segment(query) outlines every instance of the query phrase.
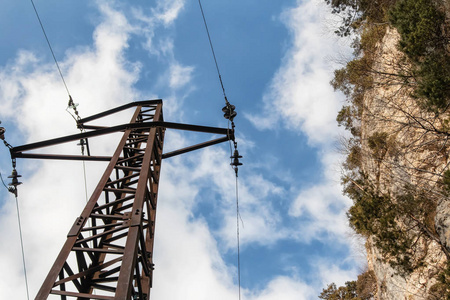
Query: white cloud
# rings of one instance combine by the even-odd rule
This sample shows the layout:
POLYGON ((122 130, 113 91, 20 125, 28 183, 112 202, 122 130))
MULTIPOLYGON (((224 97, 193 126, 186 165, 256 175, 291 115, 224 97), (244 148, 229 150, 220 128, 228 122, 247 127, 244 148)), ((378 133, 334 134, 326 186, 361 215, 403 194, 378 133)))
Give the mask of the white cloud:
POLYGON ((165 34, 156 37, 155 32, 162 26, 166 29, 173 27, 174 22, 182 11, 185 4, 185 0, 174 0, 166 1, 158 0, 155 8, 151 8, 147 11, 141 8, 132 8, 132 14, 135 19, 141 23, 139 26, 139 32, 145 36, 146 40, 143 44, 144 48, 151 54, 160 57, 168 57, 173 58, 173 38, 165 34))
POLYGON ((325 234, 326 238, 340 239, 345 237, 349 230, 347 218, 345 214, 346 209, 351 205, 350 200, 342 195, 342 189, 339 179, 339 173, 340 155, 334 152, 324 152, 322 156, 321 162, 324 167, 322 181, 300 191, 290 207, 289 214, 301 220, 309 220, 301 226, 304 227, 302 238, 308 240, 315 238, 320 238, 325 234))
POLYGON ((154 287, 152 291, 153 299, 231 299, 235 293, 236 288, 233 283, 233 268, 225 264, 218 250, 217 244, 205 222, 201 219, 194 219, 192 215, 192 209, 197 199, 198 187, 180 179, 185 175, 186 167, 178 161, 165 161, 161 181, 161 192, 159 199, 157 232, 155 239, 155 272, 154 287), (174 179, 170 174, 176 174, 174 179), (173 172, 174 168, 178 172, 173 172))
POLYGON ((356 280, 357 275, 362 271, 357 268, 347 269, 343 269, 342 266, 335 262, 325 260, 318 258, 316 267, 319 271, 320 277, 322 281, 322 287, 326 287, 329 283, 334 283, 338 286, 342 286, 346 283, 344 282, 356 280))
MULTIPOLYGON (((320 179, 297 191, 293 197, 288 214, 296 220, 297 232, 289 231, 290 236, 304 242, 309 242, 317 239, 324 242, 337 241, 343 244, 349 242, 351 233, 345 213, 351 203, 348 198, 342 196, 340 182, 340 162, 343 158, 336 151, 334 146, 339 136, 343 134, 342 129, 338 128, 335 119, 342 102, 339 95, 335 93, 329 83, 332 78, 332 71, 339 66, 331 59, 349 51, 348 47, 335 37, 324 34, 324 27, 330 18, 326 5, 323 1, 314 0, 310 1, 297 1, 298 7, 286 9, 280 18, 284 22, 292 37, 292 42, 285 54, 280 67, 274 76, 263 99, 265 105, 262 113, 245 116, 257 127, 265 130, 279 126, 292 131, 300 131, 307 136, 309 145, 318 151, 322 168, 316 171, 321 174, 320 179)), ((352 249, 359 248, 352 245, 352 249)))
MULTIPOLYGON (((241 244, 244 245, 256 243, 262 245, 272 245, 281 239, 287 237, 290 230, 286 229, 282 229, 283 221, 279 212, 272 207, 272 203, 268 199, 275 195, 279 195, 284 192, 282 188, 277 186, 259 174, 251 174, 238 179, 238 185, 239 209, 243 225, 241 232, 241 244)), ((218 205, 223 221, 221 226, 216 235, 220 241, 225 250, 235 249, 236 245, 236 185, 235 174, 229 165, 228 154, 219 148, 209 148, 202 151, 198 166, 194 170, 190 170, 192 183, 200 186, 202 182, 206 182, 210 187, 212 181, 214 184, 214 188, 220 196, 220 201, 218 205)))
POLYGON ((184 86, 191 81, 192 71, 193 73, 194 69, 195 68, 187 66, 183 66, 177 63, 171 65, 170 70, 170 87, 176 89, 180 88, 184 86))
POLYGON ((309 142, 315 145, 320 144, 325 144, 337 137, 338 130, 335 125, 335 117, 340 105, 336 95, 329 84, 332 73, 332 66, 329 57, 335 55, 341 50, 333 37, 327 37, 323 35, 323 23, 327 9, 323 1, 315 0, 311 1, 299 2, 299 6, 285 11, 280 19, 284 21, 292 36, 292 44, 284 57, 280 68, 272 79, 268 92, 263 99, 265 105, 263 115, 246 115, 247 118, 260 128, 268 128, 280 123, 292 130, 301 130, 308 136, 309 142))
POLYGON ((153 11, 156 18, 163 21, 163 22, 166 26, 172 24, 177 18, 179 14, 184 7, 185 3, 185 0, 159 0, 157 8, 153 11))
POLYGON ((256 294, 249 295, 248 299, 261 300, 276 300, 280 299, 287 300, 294 300, 313 299, 317 297, 317 295, 314 290, 310 286, 305 283, 294 278, 284 277, 277 277, 267 285, 266 289, 262 290, 260 293, 256 294))
POLYGON ((339 177, 341 155, 335 152, 334 146, 339 136, 343 132, 337 126, 335 119, 341 104, 339 97, 333 90, 329 83, 332 77, 332 70, 338 66, 330 61, 330 57, 338 55, 342 51, 349 51, 344 47, 340 47, 334 36, 324 36, 324 26, 328 9, 323 1, 314 0, 310 1, 298 1, 298 6, 284 11, 281 18, 291 34, 292 42, 283 59, 281 66, 272 79, 268 91, 263 98, 265 105, 263 113, 259 115, 246 115, 257 127, 269 128, 279 124, 292 131, 302 131, 307 137, 310 145, 315 147, 321 158, 322 169, 317 170, 321 175, 321 181, 313 183, 299 191, 293 200, 289 212, 290 216, 296 218, 305 233, 298 237, 307 241, 316 238, 329 238, 330 233, 334 238, 344 237, 348 229, 345 210, 350 204, 349 200, 342 196, 339 177))
POLYGON ((158 0, 156 6, 149 9, 141 8, 131 8, 131 15, 134 20, 136 32, 141 38, 145 37, 141 45, 148 53, 152 58, 156 57, 159 63, 163 62, 168 65, 165 71, 160 71, 157 79, 155 83, 155 88, 163 88, 168 91, 164 95, 165 102, 171 104, 165 108, 165 115, 171 117, 175 120, 181 119, 183 115, 183 111, 179 109, 183 101, 195 88, 192 79, 192 75, 195 70, 194 66, 186 66, 180 63, 174 53, 174 25, 175 21, 183 11, 186 0, 174 0, 166 1, 158 0))

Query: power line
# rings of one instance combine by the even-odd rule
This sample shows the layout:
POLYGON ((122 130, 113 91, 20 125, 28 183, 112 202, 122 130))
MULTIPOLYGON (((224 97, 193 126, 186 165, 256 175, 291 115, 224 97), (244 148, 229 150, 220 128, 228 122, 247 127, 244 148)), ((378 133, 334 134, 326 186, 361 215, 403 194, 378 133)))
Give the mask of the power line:
POLYGON ((18 218, 19 232, 21 245, 22 259, 23 263, 24 275, 26 287, 27 299, 29 300, 29 289, 28 285, 27 272, 25 260, 24 246, 23 244, 22 231, 20 217, 19 210, 18 197, 16 192, 15 196, 17 213, 18 218))
POLYGON ((218 64, 215 53, 214 49, 210 35, 207 23, 203 9, 201 2, 201 0, 198 0, 204 23, 208 38, 210 46, 214 60, 216 68, 221 86, 226 104, 228 105, 229 103, 226 95, 225 90, 222 79, 218 64))
MULTIPOLYGON (((239 300, 241 299, 241 279, 240 256, 240 229, 239 222, 240 218, 239 207, 238 179, 238 166, 243 164, 239 162, 239 158, 243 158, 239 154, 234 136, 232 139, 234 147, 234 153, 232 152, 231 145, 231 140, 230 143, 231 165, 235 172, 236 182, 236 213, 237 249, 238 285, 238 292, 239 300)), ((226 106, 221 110, 224 112, 224 116, 228 121, 228 129, 230 126, 230 122, 232 127, 232 131, 234 131, 235 127, 233 120, 236 115, 235 106, 230 104, 227 98, 219 67, 209 31, 206 19, 201 2, 201 0, 198 0, 209 42, 212 54, 215 64, 218 76, 221 86, 226 106)))
POLYGON ((33 1, 34 0, 30 0, 33 7, 38 20, 50 50, 53 57, 55 63, 59 72, 60 76, 62 80, 66 90, 69 96, 70 96, 70 93, 59 65, 54 53, 53 49, 47 35, 42 22, 40 18, 39 14, 33 1))
POLYGON ((69 97, 69 101, 68 106, 66 110, 72 117, 77 122, 78 119, 80 119, 79 114, 76 108, 77 104, 74 103, 63 75, 61 69, 57 60, 50 42, 38 12, 33 0, 30 0, 43 33, 51 53, 58 71, 64 86, 66 90, 69 97), (68 110, 69 108, 73 109, 76 116, 76 117, 68 110))
POLYGON ((5 188, 9 191, 9 189, 7 185, 5 183, 2 176, 1 171, 0 173, 0 177, 1 181, 5 188))
MULTIPOLYGON (((18 201, 17 186, 21 184, 17 179, 22 176, 18 174, 16 170, 16 159, 12 157, 12 164, 13 170, 11 176, 8 176, 8 178, 12 178, 12 182, 9 184, 9 188, 4 182, 2 176, 0 172, 0 178, 2 183, 5 187, 10 193, 14 194, 16 203, 17 214, 18 220, 19 232, 21 247, 23 266, 24 272, 24 276, 26 288, 27 298, 29 300, 29 290, 28 285, 27 272, 25 260, 25 255, 23 241, 21 224, 20 219, 19 206, 18 201)), ((4 145, 10 150, 12 149, 12 146, 6 141, 4 136, 5 130, 3 127, 0 127, 0 139, 3 140, 4 145)))
POLYGON ((236 218, 237 238, 237 248, 238 272, 238 286, 239 300, 241 299, 241 281, 240 262, 240 231, 239 220, 240 216, 239 209, 239 202, 238 183, 238 176, 236 176, 236 184, 235 182, 236 190, 236 218))
MULTIPOLYGON (((77 122, 80 118, 77 108, 78 104, 75 104, 71 96, 60 67, 55 55, 53 49, 49 40, 42 22, 36 7, 33 0, 31 2, 40 25, 48 45, 56 66, 69 97, 69 102, 66 111, 71 115, 73 119, 77 122), (75 116, 67 109, 72 108, 75 114, 75 116)), ((87 187, 86 176, 85 163, 83 160, 83 171, 84 175, 85 195, 87 201, 87 187)), ((84 140, 81 143, 81 151, 84 156, 84 140)), ((83 128, 80 128, 80 131, 83 132, 83 128)), ((88 150, 88 156, 89 154, 89 148, 88 150)))

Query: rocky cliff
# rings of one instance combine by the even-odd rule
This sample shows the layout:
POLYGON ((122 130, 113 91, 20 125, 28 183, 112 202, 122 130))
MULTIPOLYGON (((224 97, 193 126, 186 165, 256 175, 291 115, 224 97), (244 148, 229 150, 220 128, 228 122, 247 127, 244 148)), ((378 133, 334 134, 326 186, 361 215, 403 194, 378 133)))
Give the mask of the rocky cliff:
POLYGON ((342 21, 335 32, 342 37, 353 36, 354 57, 344 67, 336 71, 331 85, 345 94, 347 102, 337 116, 337 122, 352 134, 343 144, 347 157, 343 165, 342 185, 344 193, 352 199, 353 205, 348 212, 350 226, 367 240, 368 271, 360 275, 357 280, 338 288, 330 284, 319 297, 323 299, 450 299, 450 49, 450 6, 448 0, 325 0, 342 21))
MULTIPOLYGON (((450 247, 450 201, 443 187, 443 177, 449 166, 450 135, 448 130, 449 114, 432 112, 425 109, 412 97, 413 85, 400 75, 407 68, 403 53, 398 50, 399 34, 395 29, 388 27, 384 36, 377 46, 371 71, 373 75, 373 86, 364 94, 360 128, 361 141, 361 171, 368 176, 366 181, 371 183, 375 192, 388 197, 393 209, 401 211, 395 214, 394 221, 407 240, 410 248, 396 254, 408 256, 411 265, 405 270, 390 261, 394 252, 380 250, 380 243, 374 235, 367 238, 368 267, 375 275, 377 288, 374 297, 378 299, 446 299, 444 288, 437 279, 446 268, 450 247)), ((393 240, 389 243, 395 244, 397 240, 393 240)))

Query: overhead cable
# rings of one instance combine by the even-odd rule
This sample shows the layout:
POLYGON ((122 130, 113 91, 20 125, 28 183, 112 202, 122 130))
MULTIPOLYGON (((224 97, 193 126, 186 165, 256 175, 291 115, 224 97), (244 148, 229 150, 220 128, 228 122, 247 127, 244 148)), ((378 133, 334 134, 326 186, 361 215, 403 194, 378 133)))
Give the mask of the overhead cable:
POLYGON ((21 246, 22 257, 24 273, 25 283, 26 287, 27 299, 29 300, 29 289, 28 285, 27 272, 25 259, 25 255, 23 241, 21 224, 20 219, 19 206, 18 201, 18 197, 16 192, 15 197, 16 205, 18 221, 19 229, 20 240, 21 246))
MULTIPOLYGON (((79 114, 76 107, 79 105, 73 102, 72 97, 70 93, 64 77, 62 73, 61 69, 57 60, 49 39, 47 35, 41 19, 38 12, 33 0, 30 0, 41 28, 49 48, 54 61, 62 81, 65 88, 69 97, 68 108, 67 106, 66 110, 72 117, 76 122, 80 119, 79 114), (74 112, 75 116, 67 109, 71 108, 74 112)), ((79 130, 83 131, 82 129, 79 130)))
POLYGON ((59 65, 57 60, 50 42, 46 33, 45 29, 41 20, 38 12, 33 0, 30 0, 34 9, 36 15, 39 22, 41 28, 46 40, 52 55, 55 63, 59 72, 60 76, 62 80, 66 90, 70 98, 70 93, 59 65))
MULTIPOLYGON (((236 184, 236 218, 237 251, 237 258, 238 280, 238 292, 239 300, 241 299, 241 278, 240 255, 240 232, 239 219, 241 219, 239 209, 238 177, 238 167, 243 164, 238 160, 242 158, 237 149, 237 143, 233 134, 232 138, 230 142, 230 153, 231 165, 235 172, 236 184), (233 142, 234 150, 234 154, 231 148, 231 141, 233 142)), ((212 42, 203 8, 200 0, 198 0, 209 42, 212 54, 215 64, 218 76, 221 86, 225 101, 225 105, 222 109, 224 116, 228 121, 228 129, 230 129, 230 123, 232 128, 231 128, 234 133, 235 125, 233 121, 237 114, 235 110, 235 106, 230 104, 227 98, 219 67, 212 42)))
POLYGON ((210 35, 207 23, 203 9, 201 2, 201 0, 198 0, 204 23, 208 38, 211 50, 214 60, 216 68, 221 86, 226 104, 228 105, 229 103, 226 95, 225 90, 222 79, 218 64, 215 53, 214 49, 210 35))
MULTIPOLYGON (((16 170, 16 159, 12 157, 12 165, 13 169, 12 174, 7 177, 12 179, 12 182, 8 184, 8 187, 4 182, 2 176, 0 172, 0 178, 5 188, 15 196, 16 205, 18 220, 19 232, 21 247, 22 259, 23 263, 24 277, 26 288, 27 299, 29 300, 29 290, 28 285, 27 272, 25 260, 25 255, 23 241, 21 224, 20 219, 19 207, 18 200, 17 186, 21 184, 17 179, 22 176, 18 174, 16 170)), ((0 138, 4 144, 10 151, 12 147, 5 139, 5 128, 0 126, 0 138)))

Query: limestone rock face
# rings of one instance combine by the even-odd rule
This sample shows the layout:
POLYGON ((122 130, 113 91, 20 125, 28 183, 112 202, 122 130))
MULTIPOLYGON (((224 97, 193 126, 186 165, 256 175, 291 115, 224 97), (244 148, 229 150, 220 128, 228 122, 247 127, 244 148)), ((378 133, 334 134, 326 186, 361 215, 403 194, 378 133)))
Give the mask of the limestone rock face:
POLYGON ((440 270, 437 266, 442 265, 446 260, 445 256, 436 244, 430 245, 428 250, 427 259, 428 267, 424 267, 408 275, 399 274, 397 270, 384 261, 380 251, 373 245, 373 241, 369 240, 367 243, 367 256, 369 269, 374 271, 377 282, 377 290, 376 299, 391 299, 393 300, 406 299, 410 300, 415 299, 427 299, 430 289, 436 282, 436 276, 440 270))
POLYGON ((439 235, 439 238, 449 252, 450 252, 450 205, 449 201, 444 200, 439 203, 437 207, 436 218, 436 230, 439 235))
MULTIPOLYGON (((362 169, 376 186, 377 190, 390 195, 406 194, 408 189, 424 190, 426 196, 437 204, 429 214, 435 225, 435 232, 424 232, 420 225, 415 229, 419 237, 414 241, 414 257, 422 259, 426 264, 417 268, 411 273, 403 273, 392 267, 377 247, 373 238, 368 239, 366 245, 369 270, 374 270, 377 282, 376 299, 408 300, 428 298, 432 287, 437 281, 437 275, 441 272, 447 261, 445 248, 450 252, 450 199, 437 190, 444 171, 448 169, 450 146, 445 137, 437 131, 450 116, 437 117, 421 109, 415 100, 411 98, 411 89, 403 85, 399 78, 389 75, 398 73, 398 68, 403 68, 402 54, 397 48, 399 36, 395 29, 388 28, 384 37, 377 49, 374 71, 374 87, 364 95, 364 108, 361 120, 361 135, 362 169), (374 153, 368 142, 374 135, 383 133, 386 138, 386 151, 374 153), (434 240, 428 236, 435 236, 434 240)), ((415 225, 410 222, 405 227, 415 225)))

